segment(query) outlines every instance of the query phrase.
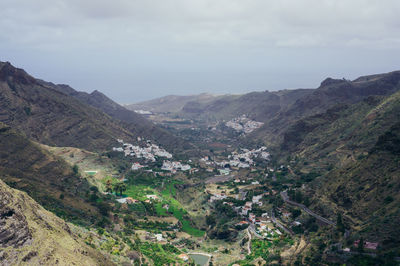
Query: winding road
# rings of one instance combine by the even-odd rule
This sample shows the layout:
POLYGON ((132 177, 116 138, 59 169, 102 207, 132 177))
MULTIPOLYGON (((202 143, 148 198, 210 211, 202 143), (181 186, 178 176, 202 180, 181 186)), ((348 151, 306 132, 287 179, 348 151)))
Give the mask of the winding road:
POLYGON ((275 216, 273 209, 271 212, 271 218, 274 223, 280 228, 287 233, 291 235, 294 235, 294 233, 291 229, 287 228, 276 219, 275 216))
POLYGON ((253 232, 254 236, 258 237, 256 238, 264 239, 264 237, 258 234, 255 229, 255 225, 251 223, 250 224, 248 227, 248 228, 251 232, 252 234, 253 232))
POLYGON ((249 230, 249 226, 247 229, 247 232, 249 239, 247 246, 248 251, 248 255, 252 254, 251 253, 251 242, 252 238, 251 234, 249 230))
POLYGON ((310 215, 314 217, 321 222, 330 225, 335 226, 336 224, 336 223, 325 218, 315 213, 309 209, 304 205, 290 200, 287 194, 287 191, 281 191, 280 194, 283 200, 287 203, 298 207, 302 209, 310 215))

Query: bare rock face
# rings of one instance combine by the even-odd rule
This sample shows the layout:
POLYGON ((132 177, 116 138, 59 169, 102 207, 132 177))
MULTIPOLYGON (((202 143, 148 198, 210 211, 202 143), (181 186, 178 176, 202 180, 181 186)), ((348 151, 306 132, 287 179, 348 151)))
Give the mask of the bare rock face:
POLYGON ((72 233, 67 223, 63 220, 46 210, 25 193, 11 188, 2 181, 0 175, 0 265, 109 265, 114 264, 97 251, 85 245, 82 239, 72 233))
POLYGON ((11 247, 17 248, 31 242, 32 236, 27 224, 26 218, 23 213, 19 210, 10 206, 12 202, 11 200, 12 196, 11 193, 5 191, 3 186, 0 186, 0 203, 1 201, 0 210, 0 248, 11 247))

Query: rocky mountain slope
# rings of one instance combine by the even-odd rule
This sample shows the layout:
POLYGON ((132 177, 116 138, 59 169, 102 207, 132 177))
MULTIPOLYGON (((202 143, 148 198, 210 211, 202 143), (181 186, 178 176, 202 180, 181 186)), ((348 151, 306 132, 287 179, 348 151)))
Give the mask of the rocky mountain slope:
POLYGON ((164 101, 169 106, 178 105, 183 106, 172 111, 170 115, 186 118, 205 121, 217 121, 228 120, 245 114, 251 119, 265 123, 262 127, 249 136, 250 140, 260 140, 268 144, 281 144, 286 130, 295 123, 304 118, 314 115, 324 113, 329 109, 339 104, 352 104, 357 103, 370 96, 387 96, 399 90, 400 71, 394 72, 360 77, 352 81, 343 79, 326 78, 317 89, 302 89, 275 91, 254 92, 241 95, 223 95, 205 100, 197 99, 195 97, 189 98, 185 98, 188 102, 179 97, 175 97, 171 96, 133 105, 131 106, 140 107, 149 110, 157 105, 163 105, 164 101))
POLYGON ((78 236, 71 232, 70 226, 64 221, 53 214, 47 211, 25 193, 10 188, 4 182, 0 180, 0 260, 2 265, 110 265, 114 265, 111 261, 95 250, 86 245, 78 236))
POLYGON ((134 134, 154 140, 171 151, 175 150, 180 151, 194 148, 189 143, 185 142, 181 139, 176 137, 165 130, 161 129, 145 118, 131 110, 129 110, 115 102, 102 93, 96 90, 91 93, 81 92, 75 90, 67 85, 57 85, 46 82, 42 82, 44 85, 71 96, 85 104, 100 110, 115 120, 120 121, 127 130, 134 133, 134 134))
POLYGON ((400 187, 400 170, 399 166, 400 162, 400 124, 397 122, 394 126, 382 134, 376 144, 365 157, 349 163, 345 166, 330 172, 315 185, 315 208, 324 209, 328 212, 334 210, 343 214, 344 220, 348 228, 353 231, 357 231, 366 239, 380 243, 380 248, 384 250, 396 250, 400 245, 400 234, 398 228, 400 221, 400 199, 399 195, 400 187))
POLYGON ((136 110, 144 110, 153 112, 158 113, 175 113, 180 112, 185 105, 190 102, 197 102, 202 103, 211 102, 222 96, 220 96, 204 93, 196 95, 178 96, 180 95, 170 95, 159 98, 154 99, 147 101, 131 104, 124 106, 128 109, 133 111, 136 110))
POLYGON ((263 122, 271 118, 289 105, 310 92, 310 90, 298 89, 300 90, 286 90, 274 92, 265 91, 263 92, 254 92, 242 95, 228 95, 222 96, 210 102, 205 103, 197 102, 190 102, 185 105, 182 110, 181 115, 191 117, 212 120, 228 120, 245 114, 251 119, 261 122, 263 122))
POLYGON ((226 95, 212 96, 208 94, 202 94, 195 96, 169 96, 145 102, 129 105, 128 108, 133 109, 140 109, 167 113, 173 116, 177 116, 188 119, 211 121, 215 121, 228 120, 246 114, 249 118, 262 122, 272 117, 289 105, 293 103, 298 99, 311 92, 311 90, 301 89, 296 90, 286 90, 271 92, 267 91, 261 92, 256 92, 240 95, 226 95))
POLYGON ((292 125, 303 118, 318 114, 323 113, 330 108, 340 104, 352 104, 357 103, 370 96, 383 96, 390 95, 400 89, 400 71, 370 76, 361 77, 353 81, 333 79, 329 78, 322 82, 320 87, 301 97, 271 118, 264 121, 266 123, 249 138, 259 138, 264 142, 271 144, 277 143, 281 143, 285 131, 292 125))
POLYGON ((89 190, 89 185, 87 181, 74 172, 71 166, 59 158, 52 155, 46 151, 40 148, 40 146, 32 142, 22 135, 4 124, 0 123, 0 178, 13 187, 24 191, 48 209, 70 220, 84 221, 88 222, 97 220, 98 212, 97 208, 91 205, 84 200, 85 192, 89 190))
POLYGON ((90 95, 76 92, 72 89, 65 86, 58 86, 38 80, 27 74, 24 70, 16 68, 8 63, 0 63, 0 121, 23 132, 30 138, 41 143, 58 146, 72 146, 94 151, 100 151, 109 150, 118 138, 133 142, 139 136, 143 136, 163 143, 172 147, 179 147, 183 145, 181 141, 155 126, 140 116, 118 105, 99 92, 95 92, 90 95))
POLYGON ((292 163, 292 168, 300 177, 312 172, 316 173, 317 178, 308 184, 308 191, 313 199, 312 206, 325 216, 330 216, 334 219, 335 214, 342 213, 348 228, 361 234, 366 238, 381 243, 381 248, 389 249, 399 245, 398 239, 400 235, 395 225, 400 222, 400 200, 398 196, 400 189, 399 185, 400 179, 399 165, 400 161, 400 91, 390 93, 399 89, 398 72, 385 76, 374 76, 386 79, 396 77, 391 86, 384 86, 382 91, 374 91, 378 95, 367 97, 357 103, 339 104, 322 113, 303 118, 290 125, 284 133, 279 155, 283 163, 292 163))

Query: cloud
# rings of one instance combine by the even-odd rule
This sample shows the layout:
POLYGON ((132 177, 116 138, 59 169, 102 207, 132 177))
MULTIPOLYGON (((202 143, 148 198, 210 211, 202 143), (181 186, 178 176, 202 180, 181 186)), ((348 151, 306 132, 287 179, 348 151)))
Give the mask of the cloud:
MULTIPOLYGON (((228 42, 246 43, 260 43, 272 45, 309 46, 332 44, 339 45, 345 43, 350 37, 374 43, 370 36, 376 36, 377 40, 387 39, 389 44, 395 39, 399 38, 398 31, 400 5, 398 1, 384 1, 356 0, 305 0, 301 1, 287 0, 272 1, 256 0, 245 1, 233 0, 228 1, 224 0, 217 1, 201 0, 188 1, 180 0, 118 0, 114 1, 96 0, 39 0, 34 2, 27 0, 7 0, 2 4, 5 8, 0 11, 2 32, 6 33, 17 28, 19 35, 23 35, 32 30, 42 42, 42 35, 52 35, 55 28, 73 38, 82 38, 82 31, 99 36, 107 35, 123 40, 141 40, 133 37, 144 34, 155 39, 159 36, 172 43, 200 42, 224 45, 228 42)), ((22 38, 14 37, 14 41, 19 42, 22 38)))
MULTIPOLYGON (((285 72, 310 73, 312 68, 320 70, 313 78, 319 82, 326 62, 333 62, 331 68, 348 70, 348 66, 363 68, 370 65, 362 60, 383 58, 390 62, 398 57, 394 56, 399 53, 400 33, 398 29, 400 25, 400 1, 396 0, 245 0, 83 0, 2 0, 0 4, 0 49, 6 58, 43 70, 38 74, 49 79, 55 78, 67 83, 70 79, 82 88, 94 81, 93 88, 106 87, 115 84, 124 89, 134 86, 153 88, 156 92, 163 86, 173 88, 188 86, 227 88, 227 79, 232 81, 231 87, 245 86, 246 82, 251 86, 276 85, 279 81, 270 82, 271 76, 259 74, 264 72, 275 73, 277 78, 282 81, 282 88, 288 84, 283 77, 285 72), (54 65, 52 69, 32 63, 27 61, 43 61, 54 65), (105 73, 112 73, 115 83, 107 83, 105 73), (157 82, 150 77, 156 74, 164 78, 157 82), (352 63, 336 59, 337 53, 343 58, 348 58, 352 63), (202 79, 196 79, 196 72, 202 75, 202 79), (192 72, 187 77, 181 73, 192 72), (132 82, 134 78, 144 80, 132 82), (250 81, 251 77, 258 82, 250 81)), ((391 62, 390 67, 396 67, 391 62)))

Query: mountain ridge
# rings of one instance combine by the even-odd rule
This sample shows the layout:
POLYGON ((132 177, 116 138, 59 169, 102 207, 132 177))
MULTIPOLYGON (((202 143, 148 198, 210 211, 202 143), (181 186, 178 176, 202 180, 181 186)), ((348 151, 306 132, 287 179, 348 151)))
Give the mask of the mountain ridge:
POLYGON ((38 144, 34 143, 21 134, 17 132, 7 125, 0 123, 0 175, 2 180, 12 187, 26 192, 45 207, 54 212, 67 219, 89 224, 99 216, 97 208, 91 205, 84 200, 84 193, 89 190, 89 183, 84 179, 80 178, 66 162, 42 149, 38 144))
POLYGON ((123 127, 141 137, 146 136, 172 151, 174 150, 193 149, 191 145, 176 137, 163 129, 158 127, 148 120, 139 114, 127 109, 106 96, 106 95, 97 90, 90 93, 77 91, 69 86, 64 84, 58 85, 49 82, 39 81, 56 90, 73 97, 83 103, 100 110, 111 117, 123 123, 123 127))
POLYGON ((23 70, 14 67, 9 63, 0 63, 0 121, 26 134, 29 138, 48 145, 67 146, 74 146, 93 151, 109 151, 119 138, 134 143, 137 137, 145 136, 166 145, 170 148, 181 148, 190 146, 174 136, 156 126, 139 115, 127 110, 96 90, 92 95, 78 92, 66 85, 59 86, 33 78, 23 70))

